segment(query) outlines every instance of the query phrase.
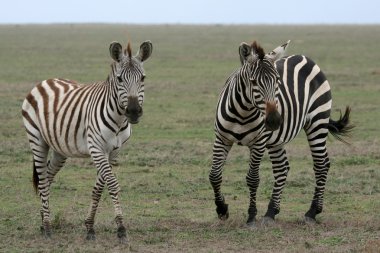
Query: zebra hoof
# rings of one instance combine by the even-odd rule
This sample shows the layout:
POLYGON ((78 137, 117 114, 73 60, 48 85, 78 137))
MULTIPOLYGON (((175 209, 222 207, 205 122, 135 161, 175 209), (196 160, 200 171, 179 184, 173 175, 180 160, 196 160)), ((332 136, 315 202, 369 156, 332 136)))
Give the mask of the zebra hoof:
POLYGON ((52 235, 50 228, 48 227, 45 228, 44 226, 40 226, 40 231, 42 236, 46 239, 51 239, 51 235, 52 235))
POLYGON ((124 237, 119 237, 119 243, 124 245, 128 244, 128 241, 126 236, 122 236, 124 237))
POLYGON ((229 214, 228 210, 224 213, 218 213, 218 218, 223 221, 227 220, 229 218, 229 214))
POLYGON ((49 231, 44 233, 44 238, 49 240, 50 238, 51 240, 52 235, 51 237, 51 232, 49 231))
POLYGON ((304 223, 308 225, 313 225, 317 224, 316 219, 306 216, 304 218, 304 223))
POLYGON ((275 224, 275 220, 273 218, 266 216, 264 216, 261 221, 261 226, 264 227, 269 227, 274 225, 275 224))
POLYGON ((89 229, 87 233, 86 240, 88 241, 92 241, 96 240, 95 232, 94 229, 89 229))
POLYGON ((258 229, 257 223, 256 220, 254 220, 249 222, 248 221, 245 225, 245 228, 252 230, 254 230, 258 229))
POLYGON ((224 221, 228 219, 229 217, 229 212, 228 211, 224 214, 218 214, 218 217, 219 219, 224 221))
POLYGON ((216 211, 218 215, 218 218, 221 220, 227 220, 229 218, 228 205, 229 204, 222 204, 217 206, 216 211))
POLYGON ((126 228, 124 226, 120 226, 117 231, 117 235, 119 239, 119 243, 122 244, 126 244, 128 243, 127 238, 126 228))

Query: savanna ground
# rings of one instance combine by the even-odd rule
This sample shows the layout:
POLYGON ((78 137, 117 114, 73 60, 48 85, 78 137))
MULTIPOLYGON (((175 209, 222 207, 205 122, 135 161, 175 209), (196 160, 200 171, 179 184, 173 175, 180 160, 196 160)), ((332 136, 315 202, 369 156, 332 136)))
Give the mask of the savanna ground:
MULTIPOLYGON (((379 58, 380 26, 174 26, 84 25, 10 26, 0 26, 0 210, 0 252, 257 252, 378 252, 380 245, 380 109, 380 73, 379 58), (223 191, 230 206, 230 219, 224 222, 219 221, 215 212, 212 189, 208 181, 214 135, 213 125, 216 102, 220 91, 230 73, 239 66, 238 47, 242 41, 251 42, 254 38, 268 51, 290 39, 289 54, 305 54, 317 62, 329 79, 333 96, 333 117, 338 118, 339 110, 350 104, 352 108, 352 122, 357 126, 350 140, 352 146, 347 146, 329 137, 328 148, 332 163, 326 188, 324 212, 317 217, 318 224, 313 226, 304 225, 301 221, 310 204, 314 188, 314 178, 308 146, 303 133, 287 147, 291 168, 282 201, 282 208, 273 227, 248 230, 243 226, 247 217, 248 195, 245 179, 248 166, 248 150, 237 146, 232 149, 224 171, 223 191), (130 244, 124 247, 117 243, 112 202, 105 190, 98 211, 95 228, 97 233, 97 242, 86 242, 84 220, 88 209, 96 172, 89 159, 69 159, 63 170, 58 174, 52 187, 51 208, 54 233, 51 240, 45 240, 40 234, 40 201, 32 188, 32 159, 22 122, 20 108, 25 95, 37 82, 52 77, 64 77, 86 83, 105 79, 110 69, 109 42, 116 40, 125 43, 130 39, 135 53, 142 40, 150 39, 154 46, 153 57, 144 65, 147 75, 143 120, 134 127, 132 139, 120 155, 120 165, 114 169, 122 189, 121 198, 130 244)), ((270 163, 266 155, 261 167, 261 180, 258 192, 259 217, 265 213, 271 191, 273 180, 270 163)))

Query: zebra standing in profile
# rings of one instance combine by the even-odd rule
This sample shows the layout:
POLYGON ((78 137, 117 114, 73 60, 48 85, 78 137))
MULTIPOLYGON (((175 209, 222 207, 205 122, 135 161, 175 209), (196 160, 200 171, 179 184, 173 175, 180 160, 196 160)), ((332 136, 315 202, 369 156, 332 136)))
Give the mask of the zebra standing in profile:
POLYGON ((119 200, 120 187, 110 164, 121 147, 129 138, 131 134, 131 124, 136 124, 143 113, 142 107, 144 99, 144 85, 145 73, 142 65, 151 55, 153 47, 151 41, 146 41, 141 44, 139 52, 136 56, 132 56, 130 42, 124 52, 120 43, 116 42, 111 43, 109 49, 111 57, 114 61, 111 66, 111 71, 106 81, 83 86, 73 81, 61 79, 52 79, 46 80, 37 85, 27 96, 22 105, 22 111, 23 119, 33 156, 33 181, 35 189, 39 193, 42 203, 41 211, 42 223, 41 229, 46 237, 50 237, 51 233, 49 202, 50 186, 56 174, 63 166, 67 157, 84 157, 91 156, 97 168, 97 178, 92 193, 92 203, 85 222, 87 230, 87 239, 95 239, 94 222, 95 215, 101 195, 105 185, 107 186, 114 205, 118 230, 118 236, 122 242, 126 242, 126 231, 123 221, 122 212, 119 200), (53 151, 49 161, 48 157, 49 148, 53 151))
POLYGON ((248 173, 246 179, 250 194, 247 225, 254 228, 256 224, 256 193, 259 182, 259 165, 265 150, 268 149, 273 168, 275 182, 267 211, 263 219, 264 223, 272 222, 280 210, 280 203, 281 195, 289 169, 289 165, 285 150, 284 145, 296 137, 302 128, 306 133, 313 159, 316 183, 314 195, 310 208, 305 215, 305 221, 310 222, 315 222, 316 215, 322 212, 324 190, 330 163, 326 147, 326 140, 329 132, 340 140, 353 127, 349 125, 350 108, 347 107, 344 116, 337 121, 331 120, 330 115, 332 101, 329 83, 319 67, 310 59, 302 55, 284 56, 289 41, 267 54, 255 41, 251 46, 243 42, 238 49, 242 66, 229 77, 220 95, 216 113, 215 130, 216 138, 214 144, 212 166, 209 177, 215 196, 216 211, 220 219, 228 219, 228 206, 221 192, 222 174, 223 165, 231 148, 234 143, 248 147, 250 151, 250 161, 248 173))

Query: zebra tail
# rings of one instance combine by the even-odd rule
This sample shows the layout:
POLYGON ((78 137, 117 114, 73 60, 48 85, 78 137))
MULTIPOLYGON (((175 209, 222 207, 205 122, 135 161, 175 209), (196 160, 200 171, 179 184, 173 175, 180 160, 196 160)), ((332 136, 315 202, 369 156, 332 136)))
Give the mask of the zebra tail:
POLYGON ((38 192, 38 187, 39 179, 35 164, 35 161, 33 161, 33 185, 36 195, 38 192))
POLYGON ((351 124, 350 123, 350 116, 351 108, 347 105, 346 108, 344 115, 342 117, 342 113, 340 110, 340 118, 336 121, 330 118, 329 120, 328 127, 329 132, 338 140, 344 143, 349 145, 350 143, 345 140, 344 137, 350 137, 350 134, 352 130, 355 126, 351 124))

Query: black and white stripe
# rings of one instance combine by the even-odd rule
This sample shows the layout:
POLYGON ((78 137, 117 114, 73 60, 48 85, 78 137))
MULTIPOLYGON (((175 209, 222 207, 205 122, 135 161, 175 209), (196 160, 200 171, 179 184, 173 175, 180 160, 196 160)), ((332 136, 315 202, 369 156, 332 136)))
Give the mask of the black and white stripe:
POLYGON ((275 181, 271 198, 264 220, 270 221, 279 213, 281 195, 287 176, 289 165, 284 145, 297 136, 302 128, 306 133, 313 159, 316 182, 315 191, 311 206, 305 215, 307 220, 314 221, 317 214, 322 211, 324 190, 330 163, 326 148, 326 139, 329 132, 338 137, 347 133, 353 127, 348 125, 350 109, 347 107, 345 114, 337 121, 330 119, 330 114, 332 101, 329 83, 319 67, 310 59, 301 55, 283 57, 289 42, 277 48, 268 54, 264 54, 263 49, 254 42, 251 46, 243 42, 239 49, 242 66, 229 77, 220 95, 216 113, 215 128, 216 139, 214 145, 212 166, 209 177, 215 196, 215 201, 219 218, 224 219, 228 218, 228 206, 221 191, 222 175, 222 170, 229 151, 234 143, 246 146, 250 149, 250 163, 246 179, 250 194, 247 225, 254 226, 257 212, 256 205, 256 193, 259 182, 259 167, 262 156, 267 148, 272 164, 275 181))
POLYGON ((111 166, 115 159, 120 148, 131 136, 131 124, 137 123, 142 113, 142 107, 144 99, 144 82, 145 74, 142 64, 152 54, 152 45, 149 40, 141 44, 139 52, 136 56, 132 56, 129 42, 127 49, 123 52, 121 44, 114 42, 110 44, 110 54, 114 61, 111 66, 111 72, 106 81, 95 83, 91 85, 80 85, 73 81, 61 79, 52 79, 46 80, 37 85, 27 96, 22 105, 22 114, 33 155, 33 171, 34 185, 42 200, 41 216, 42 220, 42 228, 46 236, 51 235, 49 203, 49 189, 54 177, 63 166, 68 157, 82 157, 91 156, 98 170, 96 182, 92 194, 92 203, 85 222, 87 229, 87 239, 95 239, 95 234, 93 226, 96 211, 104 186, 107 186, 114 205, 119 238, 122 240, 126 239, 126 232, 123 222, 122 212, 119 201, 119 194, 120 188, 111 166), (48 156, 49 150, 53 151, 49 160, 48 156))

